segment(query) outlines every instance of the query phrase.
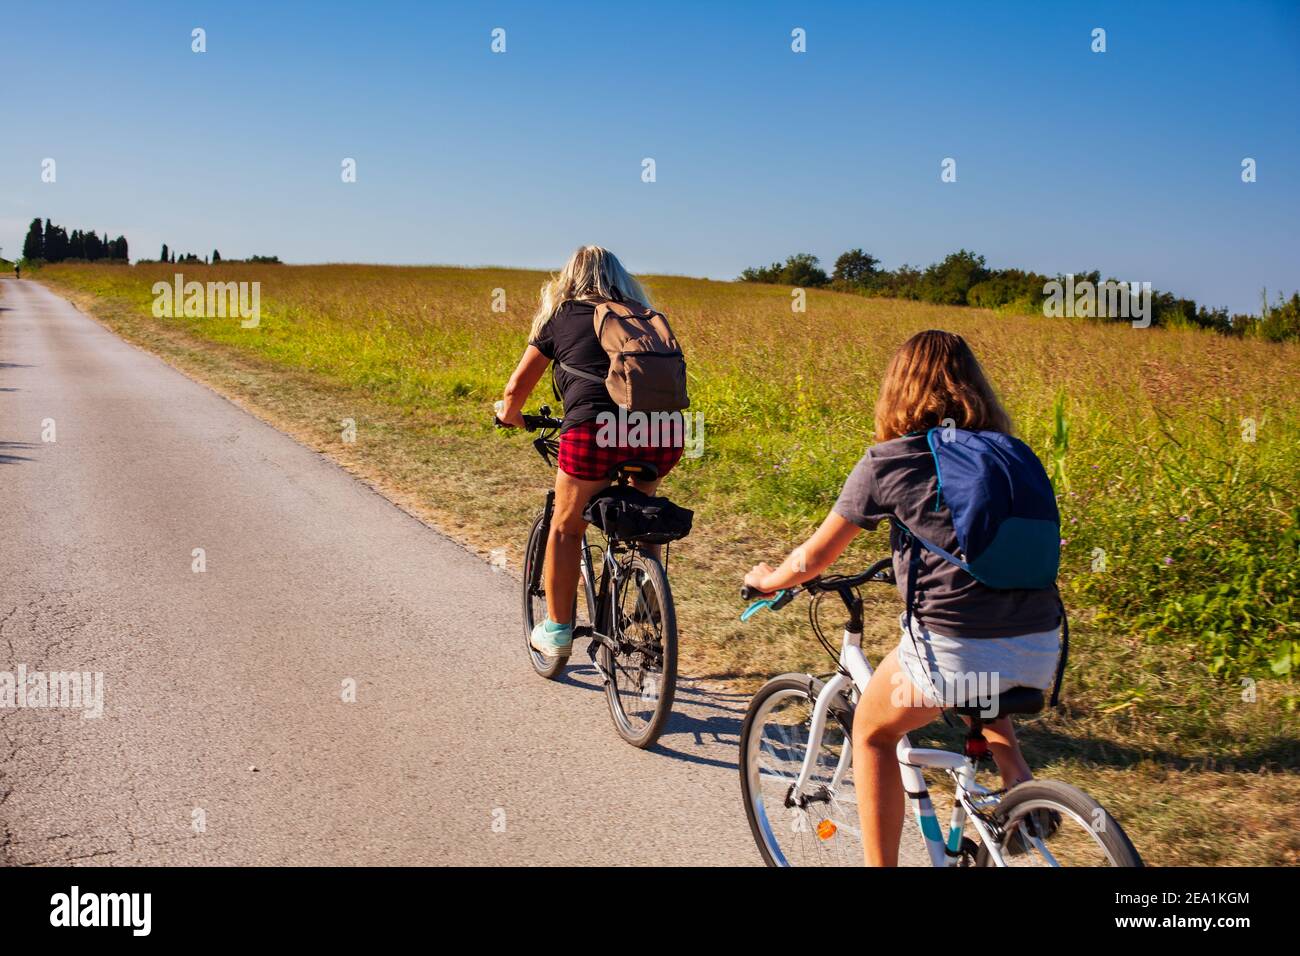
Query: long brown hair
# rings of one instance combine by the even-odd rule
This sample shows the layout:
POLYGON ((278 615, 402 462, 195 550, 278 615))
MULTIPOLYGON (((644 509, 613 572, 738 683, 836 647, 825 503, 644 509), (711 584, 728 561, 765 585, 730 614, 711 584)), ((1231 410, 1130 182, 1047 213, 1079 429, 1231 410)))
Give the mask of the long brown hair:
POLYGON ((926 330, 915 335, 904 343, 893 357, 885 374, 875 412, 875 439, 882 442, 914 432, 942 426, 950 418, 957 428, 1012 433, 1012 424, 969 346, 960 335, 939 330, 926 330))

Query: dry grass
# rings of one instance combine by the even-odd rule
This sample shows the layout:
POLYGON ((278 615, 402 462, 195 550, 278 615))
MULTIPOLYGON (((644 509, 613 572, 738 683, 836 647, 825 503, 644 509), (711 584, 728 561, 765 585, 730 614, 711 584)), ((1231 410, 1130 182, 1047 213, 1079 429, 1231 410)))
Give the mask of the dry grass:
MULTIPOLYGON (((683 464, 666 487, 697 511, 697 532, 673 551, 672 570, 683 635, 683 669, 746 690, 781 670, 828 669, 800 607, 739 626, 735 594, 740 574, 757 559, 778 557, 822 515, 869 438, 870 409, 887 356, 911 332, 938 324, 967 336, 1004 394, 1023 436, 1048 459, 1054 448, 1053 406, 1062 395, 1068 410, 1065 582, 1076 618, 1066 712, 1027 722, 1023 734, 1030 759, 1047 774, 1078 783, 1115 811, 1151 863, 1288 863, 1297 859, 1297 722, 1294 684, 1254 662, 1257 702, 1245 703, 1231 668, 1260 642, 1270 655, 1293 616, 1268 593, 1271 611, 1282 620, 1216 665, 1213 637, 1175 617, 1143 619, 1203 587, 1197 548, 1237 541, 1259 550, 1294 526, 1299 349, 1184 332, 1137 330, 811 292, 806 315, 793 315, 784 289, 652 276, 649 285, 689 349, 694 405, 706 415, 705 456, 683 464), (1237 428, 1242 417, 1258 422, 1258 442, 1243 447, 1237 428), (1089 572, 1095 546, 1112 557, 1107 576, 1089 572), (1169 437, 1183 449, 1179 471, 1170 472, 1169 437), (1126 540, 1136 527, 1152 542, 1145 550, 1126 540), (1179 554, 1172 567, 1155 556, 1179 554)), ((525 527, 551 477, 521 437, 492 430, 489 406, 518 356, 541 274, 514 271, 371 267, 185 267, 189 278, 262 282, 262 325, 251 331, 228 319, 154 319, 150 286, 182 267, 61 267, 45 268, 39 278, 77 299, 105 323, 331 457, 434 525, 483 552, 502 547, 516 567, 525 527), (357 421, 357 443, 340 441, 340 421, 357 421), (508 312, 490 311, 496 288, 505 289, 508 312)), ((883 650, 896 632, 897 598, 873 595, 867 640, 883 650)), ((846 562, 861 564, 883 552, 883 539, 865 535, 846 562)))

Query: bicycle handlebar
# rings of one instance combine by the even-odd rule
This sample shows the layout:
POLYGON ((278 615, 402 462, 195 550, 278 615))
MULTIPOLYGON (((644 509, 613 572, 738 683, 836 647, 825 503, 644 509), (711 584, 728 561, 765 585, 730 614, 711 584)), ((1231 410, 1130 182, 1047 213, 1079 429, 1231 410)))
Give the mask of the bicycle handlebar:
MULTIPOLYGON (((563 420, 550 417, 550 406, 542 405, 537 415, 523 414, 524 429, 529 432, 557 429, 561 427, 563 420)), ((501 421, 494 412, 494 425, 498 428, 507 428, 511 426, 501 421)), ((500 410, 501 402, 497 402, 496 412, 500 410)))
POLYGON ((757 598, 741 615, 741 620, 744 621, 766 606, 774 611, 779 610, 787 605, 801 592, 813 593, 826 592, 838 593, 845 601, 846 605, 850 602, 853 589, 871 581, 894 584, 891 558, 883 558, 858 575, 837 575, 813 578, 799 586, 782 590, 766 595, 747 585, 741 587, 741 599, 747 601, 757 598))

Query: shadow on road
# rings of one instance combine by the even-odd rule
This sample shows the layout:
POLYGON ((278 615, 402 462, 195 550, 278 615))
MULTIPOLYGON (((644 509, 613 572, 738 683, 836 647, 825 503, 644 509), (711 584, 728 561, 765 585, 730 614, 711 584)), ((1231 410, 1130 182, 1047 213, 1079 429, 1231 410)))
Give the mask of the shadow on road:
POLYGON ((8 449, 23 450, 31 450, 37 447, 34 443, 22 442, 0 441, 0 464, 14 464, 22 462, 32 461, 34 459, 27 457, 8 453, 8 449))
MULTIPOLYGON (((689 763, 735 770, 739 767, 733 755, 738 744, 740 730, 749 695, 724 692, 700 687, 687 680, 679 683, 673 710, 657 744, 646 752, 689 763), (727 757, 711 756, 700 750, 712 750, 722 747, 727 757)), ((575 655, 575 659, 556 683, 603 694, 603 686, 594 665, 584 662, 575 655)))

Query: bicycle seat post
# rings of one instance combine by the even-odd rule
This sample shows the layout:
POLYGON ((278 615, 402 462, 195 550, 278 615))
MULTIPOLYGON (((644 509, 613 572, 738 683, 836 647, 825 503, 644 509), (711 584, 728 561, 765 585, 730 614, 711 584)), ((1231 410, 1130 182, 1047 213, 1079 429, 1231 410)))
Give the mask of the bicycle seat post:
POLYGON ((979 715, 969 717, 970 723, 964 749, 965 755, 973 760, 977 761, 990 755, 988 743, 982 732, 983 723, 979 715))

